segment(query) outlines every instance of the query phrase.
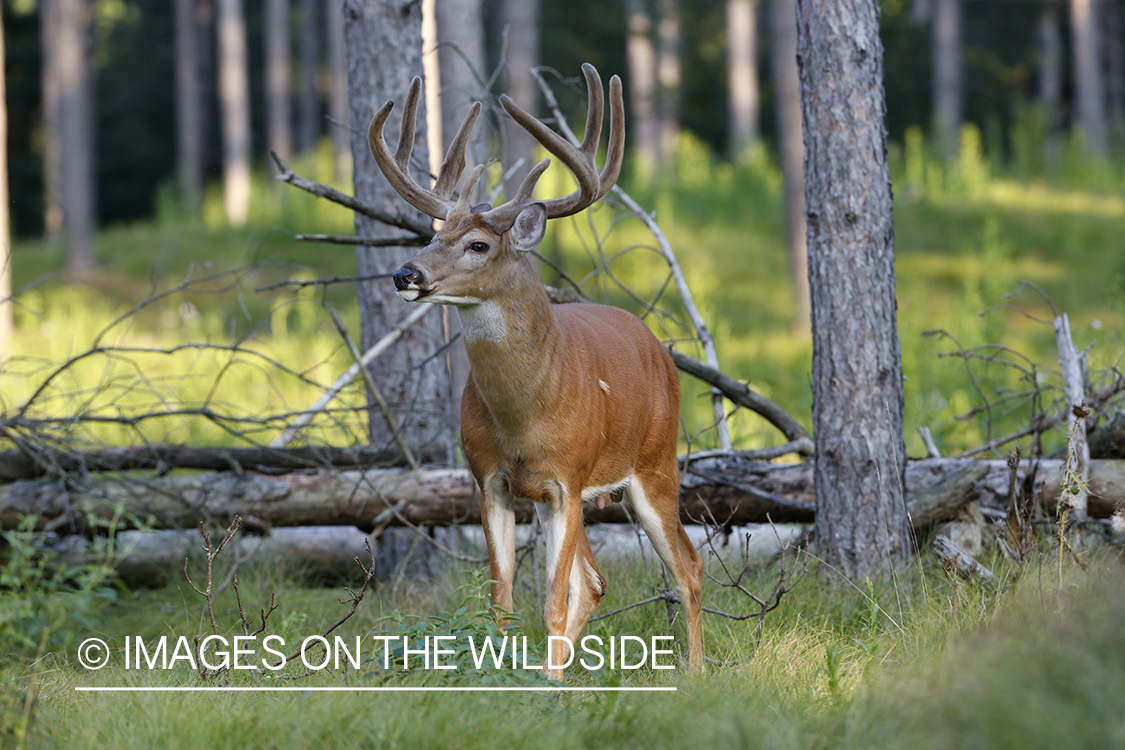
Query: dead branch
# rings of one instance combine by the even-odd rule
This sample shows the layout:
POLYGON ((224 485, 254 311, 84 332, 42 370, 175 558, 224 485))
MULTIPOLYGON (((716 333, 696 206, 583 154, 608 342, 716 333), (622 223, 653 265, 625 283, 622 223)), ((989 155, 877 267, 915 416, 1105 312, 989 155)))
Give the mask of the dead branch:
POLYGON ((284 447, 296 437, 301 428, 305 426, 334 399, 339 392, 353 381, 360 373, 360 368, 372 362, 403 335, 405 331, 432 309, 433 305, 419 305, 405 320, 384 336, 373 346, 364 353, 360 361, 347 369, 320 398, 286 428, 283 434, 270 443, 270 447, 284 447))
MULTIPOLYGON (((214 608, 214 597, 218 594, 213 585, 213 567, 214 561, 235 536, 241 527, 243 519, 236 515, 231 522, 218 546, 212 546, 210 532, 201 520, 198 527, 203 540, 202 547, 205 557, 206 583, 205 588, 201 589, 192 581, 188 569, 189 559, 185 557, 184 562, 184 576, 190 586, 196 593, 205 598, 205 610, 212 627, 212 634, 218 635, 218 628, 214 608)), ((197 648, 200 639, 195 637, 197 648)))
POLYGON ((400 213, 382 211, 336 189, 324 184, 309 180, 297 174, 288 165, 275 151, 271 150, 270 153, 280 172, 275 178, 313 195, 336 203, 382 223, 409 231, 428 240, 434 233, 430 224, 400 213))
POLYGON ((372 398, 380 409, 389 428, 410 469, 418 470, 419 465, 409 446, 403 438, 389 405, 371 374, 358 349, 352 340, 343 321, 335 310, 331 310, 331 317, 362 375, 372 398))
MULTIPOLYGON (((349 593, 348 598, 339 600, 341 605, 350 605, 348 611, 329 627, 319 634, 323 640, 317 643, 323 643, 325 638, 350 619, 356 612, 373 580, 375 579, 376 567, 375 556, 368 539, 365 543, 369 559, 369 566, 365 565, 357 556, 353 561, 358 565, 364 574, 364 578, 358 590, 354 591, 347 587, 343 589, 349 593)), ((283 665, 300 655, 301 648, 285 657, 283 665)))
POLYGON ((1053 321, 1062 372, 1068 413, 1066 470, 1069 477, 1073 477, 1073 481, 1064 482, 1068 485, 1068 504, 1076 520, 1082 521, 1087 515, 1087 485, 1089 478, 1090 452, 1086 436, 1086 419, 1092 412, 1092 405, 1086 401, 1086 382, 1084 362, 1071 336, 1068 315, 1064 312, 1053 321))
POLYGON ((726 397, 734 403, 758 413, 779 429, 788 441, 801 441, 802 450, 798 451, 804 455, 811 455, 813 450, 811 438, 800 424, 790 415, 770 400, 754 392, 750 388, 711 366, 671 348, 669 349, 677 368, 694 376, 714 386, 726 397))
POLYGON ((429 241, 430 237, 420 235, 412 237, 394 238, 373 238, 319 234, 298 234, 293 237, 295 241, 356 246, 385 247, 412 246, 423 246, 429 241))
MULTIPOLYGON (((1051 416, 1042 415, 1033 421, 1029 426, 994 439, 974 448, 956 454, 953 458, 966 458, 995 449, 1006 444, 1030 435, 1040 434, 1061 424, 1068 419, 1069 407, 1060 410, 1051 416)), ((1119 377, 1107 385, 1090 393, 1087 399, 1095 408, 1099 408, 1117 394, 1125 391, 1125 378, 1119 377)), ((1102 458, 1118 457, 1102 454, 1102 458)))
POLYGON ((998 582, 997 577, 992 572, 955 544, 947 537, 943 535, 936 535, 933 541, 933 550, 945 566, 956 571, 967 578, 983 580, 994 584, 998 582))

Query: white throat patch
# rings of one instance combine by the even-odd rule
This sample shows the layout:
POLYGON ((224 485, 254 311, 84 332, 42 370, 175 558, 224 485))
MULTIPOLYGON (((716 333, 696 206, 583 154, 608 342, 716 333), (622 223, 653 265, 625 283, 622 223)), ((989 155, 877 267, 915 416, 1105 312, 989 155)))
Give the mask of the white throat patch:
POLYGON ((465 343, 481 340, 499 344, 505 338, 506 332, 503 310, 496 301, 484 301, 475 305, 458 307, 465 343))

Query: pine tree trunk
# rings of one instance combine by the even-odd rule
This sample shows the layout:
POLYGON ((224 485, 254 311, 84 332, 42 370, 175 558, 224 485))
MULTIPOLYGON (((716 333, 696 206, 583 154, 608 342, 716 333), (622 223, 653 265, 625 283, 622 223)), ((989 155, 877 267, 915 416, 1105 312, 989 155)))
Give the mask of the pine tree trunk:
MULTIPOLYGON (((443 153, 452 141, 463 118, 473 102, 482 101, 485 95, 481 82, 487 76, 484 46, 484 10, 480 0, 460 0, 456 2, 436 2, 437 33, 441 88, 440 93, 443 153)), ((487 162, 486 134, 487 124, 482 117, 475 126, 465 153, 467 168, 487 162)))
POLYGON ((198 44, 198 10, 196 0, 175 0, 176 105, 177 149, 177 166, 181 195, 182 210, 186 216, 195 216, 200 209, 203 189, 203 95, 198 44))
POLYGON ((682 86, 681 48, 682 44, 682 32, 676 0, 657 0, 658 6, 657 41, 657 79, 659 88, 658 107, 659 153, 659 170, 669 170, 675 168, 680 120, 680 94, 682 86))
POLYGON ((347 76, 347 62, 344 35, 343 4, 342 0, 327 0, 325 21, 329 69, 330 73, 329 112, 331 118, 330 129, 332 135, 334 155, 334 175, 336 183, 341 183, 348 177, 351 160, 350 146, 347 76))
POLYGON ((6 70, 3 11, 0 7, 0 369, 9 355, 13 330, 13 322, 11 297, 11 268, 7 142, 6 70))
POLYGON ((1120 3, 1106 4, 1104 10, 1106 18, 1103 25, 1105 38, 1108 99, 1108 129, 1110 142, 1118 146, 1125 144, 1125 14, 1120 3))
POLYGON ((883 50, 879 36, 879 7, 876 0, 798 0, 798 47, 806 141, 806 194, 809 229, 809 274, 812 306, 814 427, 817 450, 815 477, 818 550, 828 569, 854 581, 874 575, 909 556, 911 548, 904 498, 905 454, 902 420, 903 401, 901 355, 897 336, 891 188, 888 168, 883 80, 883 50))
POLYGON ((95 214, 94 151, 94 107, 92 87, 92 56, 91 45, 93 5, 87 0, 58 0, 58 32, 56 54, 61 145, 59 149, 63 227, 66 239, 68 269, 79 278, 90 271, 95 262, 94 249, 95 214))
POLYGON ((943 158, 952 159, 958 157, 960 130, 963 118, 962 61, 962 17, 961 0, 934 0, 933 37, 934 72, 933 77, 933 113, 936 139, 943 158))
MULTIPOLYGON (((463 118, 473 102, 486 100, 481 82, 487 78, 484 37, 484 9, 480 0, 461 0, 455 3, 436 2, 436 14, 441 90, 442 156, 454 138, 463 118)), ((447 352, 453 398, 452 410, 454 415, 460 415, 460 400, 469 374, 469 365, 463 341, 458 337, 447 352)), ((489 122, 482 116, 477 122, 465 151, 466 164, 470 166, 487 163, 489 122)), ((447 307, 444 312, 448 338, 456 337, 461 331, 459 316, 447 307)), ((484 185, 475 199, 484 200, 484 185)))
POLYGON ((1107 153, 1104 98, 1105 93, 1102 82, 1098 4, 1097 0, 1070 0, 1071 45, 1074 62, 1075 126, 1084 139, 1086 147, 1090 154, 1101 157, 1107 153))
MULTIPOLYGON (((394 0, 345 0, 344 8, 354 185, 357 198, 390 213, 408 214, 425 223, 428 219, 412 209, 391 188, 371 157, 366 128, 376 110, 392 98, 399 105, 386 124, 385 135, 393 147, 397 144, 402 104, 412 78, 422 74, 421 45, 421 3, 403 4, 394 0)), ((441 314, 434 312, 427 316, 369 368, 393 410, 406 442, 418 453, 435 452, 452 459, 454 417, 451 412, 450 382, 444 356, 436 356, 442 342, 441 314)), ((398 298, 388 278, 359 282, 363 341, 366 348, 408 316, 413 309, 398 298)), ((357 247, 357 265, 360 276, 391 273, 416 254, 418 248, 402 247, 375 248, 357 247)), ((418 184, 429 186, 425 102, 419 104, 411 169, 418 184)), ((356 234, 367 237, 403 236, 403 232, 356 214, 356 234)), ((370 419, 372 443, 376 446, 394 446, 394 440, 379 411, 373 407, 370 419)))
POLYGON ((321 14, 317 0, 300 0, 300 90, 298 108, 297 149, 303 153, 315 148, 320 132, 320 102, 317 87, 317 79, 320 61, 320 39, 319 35, 321 14))
POLYGON ((1062 65, 1062 41, 1057 9, 1051 6, 1045 6, 1040 12, 1038 27, 1039 55, 1039 72, 1037 84, 1037 97, 1046 117, 1046 132, 1045 156, 1048 164, 1053 164, 1056 160, 1059 152, 1060 128, 1060 112, 1062 97, 1063 78, 1062 65))
POLYGON ((244 226, 248 218, 251 187, 250 159, 251 137, 250 99, 247 42, 243 0, 219 0, 217 6, 219 95, 223 143, 223 187, 224 207, 228 222, 235 227, 244 226))
POLYGON ((789 271, 794 293, 794 331, 801 335, 807 335, 809 328, 809 300, 807 246, 807 229, 805 211, 804 148, 800 83, 797 60, 796 0, 772 0, 770 9, 771 19, 772 54, 771 63, 778 131, 779 157, 784 183, 787 251, 789 271))
POLYGON ((759 139, 759 101, 757 28, 758 8, 755 0, 727 0, 726 8, 728 68, 729 126, 729 147, 732 158, 736 158, 759 139))
POLYGON ((645 0, 625 0, 627 16, 626 52, 628 69, 627 85, 629 96, 629 139, 634 157, 635 169, 642 178, 650 176, 655 170, 659 154, 656 118, 656 55, 652 32, 652 18, 645 0))
MULTIPOLYGON (((534 116, 539 112, 539 92, 530 73, 531 69, 539 64, 539 0, 501 0, 501 12, 508 36, 507 61, 507 94, 522 107, 534 116)), ((511 118, 505 117, 501 119, 504 138, 504 165, 506 170, 519 160, 523 160, 522 168, 514 172, 506 184, 507 196, 513 196, 526 173, 535 165, 534 154, 535 140, 511 118)))
POLYGON ((292 156, 291 97, 291 62, 289 4, 288 0, 267 0, 265 33, 267 120, 267 148, 275 151, 287 160, 292 156))
POLYGON ((56 242, 61 238, 63 221, 61 160, 62 134, 59 70, 59 26, 60 0, 39 0, 38 6, 40 23, 42 113, 44 134, 43 178, 44 238, 49 242, 56 242))

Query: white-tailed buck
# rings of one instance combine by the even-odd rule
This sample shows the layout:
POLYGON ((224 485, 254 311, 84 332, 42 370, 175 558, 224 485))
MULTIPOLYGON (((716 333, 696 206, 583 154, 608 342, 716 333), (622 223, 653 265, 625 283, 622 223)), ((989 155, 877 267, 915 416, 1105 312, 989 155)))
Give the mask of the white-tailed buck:
MULTIPOLYGON (((428 246, 392 276, 403 300, 454 305, 459 312, 471 371, 462 400, 461 431, 464 452, 482 493, 482 518, 489 551, 493 604, 511 613, 515 546, 514 498, 532 499, 547 539, 546 625, 550 636, 565 636, 573 645, 606 589, 583 528, 582 502, 628 499, 657 552, 674 576, 685 612, 691 665, 701 667, 701 560, 680 521, 677 451, 679 396, 677 373, 669 354, 640 319, 618 308, 593 304, 552 305, 528 255, 544 236, 546 220, 575 214, 606 195, 619 175, 625 148, 621 79, 610 79, 610 135, 606 163, 600 173, 595 163, 605 102, 598 71, 584 64, 589 100, 583 145, 575 147, 502 95, 501 103, 510 115, 574 173, 579 188, 571 195, 540 201, 531 196, 550 159, 535 165, 510 201, 497 207, 468 204, 484 166, 473 168, 457 200, 451 198, 464 167, 465 145, 481 106, 478 102, 467 115, 451 145, 432 190, 419 186, 408 174, 420 84, 415 78, 405 102, 400 142, 392 154, 382 134, 394 102, 382 106, 368 129, 371 149, 384 175, 408 204, 445 223, 428 246)), ((552 638, 552 665, 568 662, 567 644, 552 638)))

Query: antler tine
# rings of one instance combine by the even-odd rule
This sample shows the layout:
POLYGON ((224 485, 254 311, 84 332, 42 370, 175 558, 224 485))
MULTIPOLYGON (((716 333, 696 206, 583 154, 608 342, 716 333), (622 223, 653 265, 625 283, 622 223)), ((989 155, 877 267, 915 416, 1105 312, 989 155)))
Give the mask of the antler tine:
POLYGON ((521 207, 532 200, 534 189, 540 177, 546 170, 550 164, 550 159, 546 158, 539 163, 526 175, 511 202, 521 207))
POLYGON ((470 173, 467 179, 458 199, 449 212, 450 217, 459 212, 467 212, 471 205, 471 197, 481 176, 485 169, 485 165, 477 165, 470 173))
POLYGON ((444 220, 452 204, 435 193, 418 185, 409 174, 409 163, 414 141, 414 127, 422 80, 416 77, 412 83, 404 107, 399 144, 393 156, 384 137, 384 126, 394 107, 393 101, 389 101, 379 109, 373 118, 369 127, 368 138, 372 153, 381 171, 398 194, 411 205, 431 217, 444 220))
POLYGON ((593 65, 584 62, 582 70, 586 80, 588 95, 588 106, 585 130, 582 143, 579 150, 592 160, 597 151, 600 138, 604 107, 604 93, 600 77, 593 65))
POLYGON ((624 109, 621 79, 615 74, 610 80, 610 111, 609 140, 607 146, 606 160, 600 175, 600 183, 598 196, 594 200, 599 200, 611 190, 620 175, 623 163, 625 139, 624 120, 624 109))
MULTIPOLYGON (((482 109, 481 102, 475 102, 466 115, 454 139, 450 145, 434 186, 434 193, 440 198, 448 200, 452 193, 466 165, 465 152, 471 132, 482 109)), ((472 192, 467 183, 463 194, 472 192)))
POLYGON ((500 97, 501 104, 516 121, 572 171, 580 188, 570 195, 545 201, 548 218, 566 217, 582 210, 606 194, 611 188, 620 172, 624 149, 623 101, 620 81, 615 75, 611 81, 611 125, 610 148, 605 166, 599 174, 595 161, 604 109, 603 87, 596 69, 589 63, 582 65, 588 88, 588 108, 586 132, 581 147, 574 146, 521 108, 505 95, 500 97))
POLYGON ((484 215, 484 219, 489 225, 503 232, 511 227, 520 211, 532 202, 534 189, 540 177, 546 170, 550 164, 551 159, 547 158, 538 163, 525 177, 512 199, 497 207, 489 210, 484 215))
POLYGON ((414 144, 417 109, 421 93, 421 81, 419 77, 415 77, 412 81, 404 105, 399 140, 394 156, 396 164, 403 173, 409 174, 409 163, 414 144))

